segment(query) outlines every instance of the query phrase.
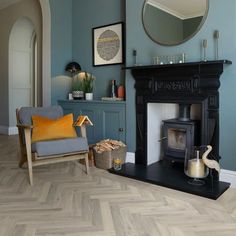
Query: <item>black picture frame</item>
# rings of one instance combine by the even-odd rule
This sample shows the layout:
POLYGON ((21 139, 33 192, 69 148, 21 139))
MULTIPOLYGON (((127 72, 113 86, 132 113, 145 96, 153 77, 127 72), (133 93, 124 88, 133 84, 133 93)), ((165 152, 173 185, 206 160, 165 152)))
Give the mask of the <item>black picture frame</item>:
POLYGON ((124 23, 122 22, 119 22, 111 24, 93 28, 92 30, 93 56, 93 66, 99 66, 112 65, 123 64, 124 62, 124 23))

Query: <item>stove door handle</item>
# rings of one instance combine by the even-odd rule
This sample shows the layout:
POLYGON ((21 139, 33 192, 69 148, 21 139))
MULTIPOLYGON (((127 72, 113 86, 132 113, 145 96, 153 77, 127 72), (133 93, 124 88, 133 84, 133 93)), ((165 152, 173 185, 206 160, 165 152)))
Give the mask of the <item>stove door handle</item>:
POLYGON ((161 142, 165 140, 166 139, 168 138, 166 137, 163 137, 157 141, 160 142, 161 142))

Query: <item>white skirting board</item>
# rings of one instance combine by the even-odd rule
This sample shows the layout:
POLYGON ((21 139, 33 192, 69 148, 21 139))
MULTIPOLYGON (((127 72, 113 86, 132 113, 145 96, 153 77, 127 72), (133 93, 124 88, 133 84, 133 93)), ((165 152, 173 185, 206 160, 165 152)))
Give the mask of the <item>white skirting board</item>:
MULTIPOLYGON (((220 176, 220 181, 227 182, 231 183, 231 188, 236 188, 236 171, 232 171, 223 169, 221 169, 220 176)), ((126 162, 133 163, 135 163, 135 153, 129 152, 127 152, 126 157, 126 162)))
POLYGON ((220 176, 220 181, 228 182, 232 184, 231 185, 230 187, 232 188, 236 188, 236 171, 232 171, 223 169, 221 169, 220 176))
POLYGON ((133 163, 135 163, 135 153, 127 152, 126 155, 126 162, 133 163))
POLYGON ((18 134, 18 130, 17 127, 12 127, 4 126, 0 126, 0 134, 10 135, 14 135, 18 134))

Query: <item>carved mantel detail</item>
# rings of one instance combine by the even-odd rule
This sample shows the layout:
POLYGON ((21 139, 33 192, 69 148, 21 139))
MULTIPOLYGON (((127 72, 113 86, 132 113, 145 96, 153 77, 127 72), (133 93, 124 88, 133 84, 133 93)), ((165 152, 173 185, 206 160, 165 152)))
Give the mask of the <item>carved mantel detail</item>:
POLYGON ((187 91, 191 92, 196 86, 195 86, 197 81, 193 81, 189 80, 185 81, 183 80, 171 81, 167 81, 161 80, 159 81, 155 81, 154 84, 154 90, 155 92, 162 91, 166 91, 170 92, 171 91, 176 92, 181 91, 187 91))

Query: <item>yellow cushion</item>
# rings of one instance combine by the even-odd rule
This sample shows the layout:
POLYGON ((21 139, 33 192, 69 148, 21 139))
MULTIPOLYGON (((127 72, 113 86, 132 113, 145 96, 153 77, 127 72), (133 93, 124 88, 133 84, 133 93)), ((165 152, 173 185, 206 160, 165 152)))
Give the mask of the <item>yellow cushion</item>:
POLYGON ((73 126, 73 114, 69 114, 54 120, 52 120, 48 118, 39 116, 32 116, 33 129, 32 134, 32 142, 44 141, 56 139, 70 138, 74 138, 78 136, 77 135, 74 127, 73 126))

